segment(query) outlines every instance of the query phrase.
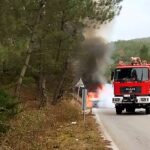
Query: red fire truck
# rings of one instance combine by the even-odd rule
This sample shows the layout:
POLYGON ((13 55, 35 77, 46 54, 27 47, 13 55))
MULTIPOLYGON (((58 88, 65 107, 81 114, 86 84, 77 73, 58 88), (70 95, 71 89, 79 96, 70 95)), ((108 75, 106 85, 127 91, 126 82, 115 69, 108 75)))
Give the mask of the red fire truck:
POLYGON ((113 83, 114 87, 114 95, 113 102, 115 105, 116 110, 116 114, 121 114, 124 109, 127 111, 125 112, 131 112, 131 113, 135 112, 135 109, 140 108, 144 108, 146 113, 146 114, 150 114, 150 64, 143 64, 131 65, 121 64, 123 65, 118 65, 113 73, 113 77, 114 81, 113 83))

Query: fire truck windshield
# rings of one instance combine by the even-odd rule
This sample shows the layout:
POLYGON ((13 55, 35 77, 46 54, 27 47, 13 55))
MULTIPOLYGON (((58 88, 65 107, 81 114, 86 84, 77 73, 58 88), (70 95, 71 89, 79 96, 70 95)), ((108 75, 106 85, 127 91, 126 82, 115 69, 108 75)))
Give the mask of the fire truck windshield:
POLYGON ((115 73, 114 80, 117 81, 123 82, 128 81, 144 81, 148 80, 149 76, 148 75, 149 73, 148 68, 117 68, 115 71, 115 73))

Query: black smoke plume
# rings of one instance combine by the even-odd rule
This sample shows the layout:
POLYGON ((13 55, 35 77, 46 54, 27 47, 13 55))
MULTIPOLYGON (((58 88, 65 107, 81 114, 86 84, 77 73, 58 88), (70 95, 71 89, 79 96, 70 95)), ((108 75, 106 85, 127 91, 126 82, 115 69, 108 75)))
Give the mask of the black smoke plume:
POLYGON ((78 63, 78 74, 82 79, 87 86, 97 84, 104 83, 105 81, 105 76, 104 78, 105 71, 107 66, 110 61, 110 59, 111 53, 108 45, 104 39, 103 38, 91 36, 91 37, 85 39, 81 46, 81 51, 78 63))

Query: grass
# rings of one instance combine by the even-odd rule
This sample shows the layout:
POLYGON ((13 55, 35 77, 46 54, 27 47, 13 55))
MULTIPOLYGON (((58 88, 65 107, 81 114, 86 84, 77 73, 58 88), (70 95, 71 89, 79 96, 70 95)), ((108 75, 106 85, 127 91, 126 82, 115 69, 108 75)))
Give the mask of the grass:
MULTIPOLYGON (((11 120, 11 124, 12 128, 5 135, 1 136, 0 143, 1 146, 0 149, 13 150, 54 150, 102 150, 109 149, 105 147, 105 141, 101 137, 94 120, 92 116, 86 116, 86 127, 84 126, 82 112, 76 104, 69 101, 64 101, 55 106, 50 105, 42 109, 33 108, 31 107, 25 110, 15 117, 15 119, 11 120)), ((33 106, 34 101, 30 101, 31 105, 29 106, 33 106)))

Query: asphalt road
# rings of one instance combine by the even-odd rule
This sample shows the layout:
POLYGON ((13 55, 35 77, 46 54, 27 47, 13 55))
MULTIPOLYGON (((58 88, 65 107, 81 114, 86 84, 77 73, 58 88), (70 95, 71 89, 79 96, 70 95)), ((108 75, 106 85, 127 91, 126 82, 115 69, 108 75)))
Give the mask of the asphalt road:
POLYGON ((134 114, 129 114, 125 112, 124 111, 122 115, 116 115, 115 110, 116 109, 106 109, 98 108, 100 109, 95 109, 94 112, 95 112, 97 117, 101 120, 101 122, 107 131, 109 135, 110 135, 114 142, 120 150, 150 150, 150 115, 146 115, 144 109, 139 110, 134 114))

